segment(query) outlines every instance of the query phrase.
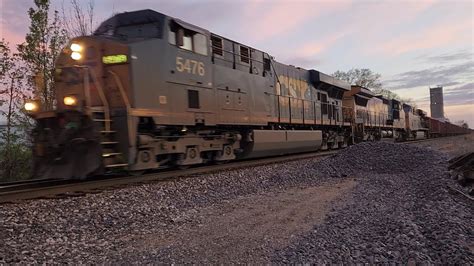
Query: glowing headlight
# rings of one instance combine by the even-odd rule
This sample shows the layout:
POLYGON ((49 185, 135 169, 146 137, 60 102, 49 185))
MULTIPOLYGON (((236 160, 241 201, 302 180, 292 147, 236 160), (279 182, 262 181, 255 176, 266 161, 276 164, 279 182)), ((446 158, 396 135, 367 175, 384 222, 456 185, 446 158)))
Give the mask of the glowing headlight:
POLYGON ((72 52, 71 54, 71 58, 75 60, 79 60, 83 57, 82 56, 80 52, 72 52))
POLYGON ((63 101, 65 105, 69 106, 73 106, 77 104, 77 100, 76 97, 72 96, 68 96, 64 97, 63 101))
POLYGON ((26 102, 24 106, 24 108, 25 110, 30 112, 37 111, 38 109, 38 104, 35 102, 26 102))
POLYGON ((76 43, 72 43, 70 47, 70 49, 74 52, 81 52, 83 48, 82 47, 82 46, 76 43))

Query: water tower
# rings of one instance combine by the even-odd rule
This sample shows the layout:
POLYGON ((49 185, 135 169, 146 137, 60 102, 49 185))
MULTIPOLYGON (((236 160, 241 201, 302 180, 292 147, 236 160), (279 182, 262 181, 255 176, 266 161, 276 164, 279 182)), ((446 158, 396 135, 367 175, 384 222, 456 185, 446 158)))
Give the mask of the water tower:
POLYGON ((441 86, 437 86, 435 87, 430 87, 430 105, 431 117, 434 118, 440 119, 444 119, 444 110, 443 91, 443 87, 441 86))

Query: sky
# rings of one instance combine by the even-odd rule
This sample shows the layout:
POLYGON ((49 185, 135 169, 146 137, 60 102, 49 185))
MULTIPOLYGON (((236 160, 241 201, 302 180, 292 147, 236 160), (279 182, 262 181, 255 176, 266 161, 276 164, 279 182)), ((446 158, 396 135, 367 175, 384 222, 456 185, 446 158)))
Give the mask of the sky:
MULTIPOLYGON (((152 9, 202 27, 215 33, 267 52, 283 63, 299 66, 308 69, 315 69, 330 74, 338 70, 346 71, 352 68, 367 68, 381 74, 384 87, 393 91, 404 98, 411 98, 429 114, 429 87, 441 85, 444 89, 445 115, 452 121, 465 120, 474 129, 474 0, 444 0, 440 1, 424 0, 373 1, 319 0, 186 0, 94 0, 97 24, 114 13, 145 9, 152 9)), ((34 0, 0 0, 0 36, 12 43, 23 42, 29 23, 27 12, 34 0)), ((61 9, 63 4, 67 6, 70 0, 53 0, 53 8, 61 9)), ((81 0, 85 5, 89 0, 81 0)))

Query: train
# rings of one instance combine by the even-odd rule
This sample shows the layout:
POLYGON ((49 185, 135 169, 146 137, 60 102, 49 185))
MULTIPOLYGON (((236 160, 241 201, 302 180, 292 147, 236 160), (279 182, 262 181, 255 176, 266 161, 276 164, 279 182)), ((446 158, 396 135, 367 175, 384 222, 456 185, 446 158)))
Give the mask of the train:
POLYGON ((179 19, 149 9, 117 14, 103 22, 92 35, 73 38, 61 52, 56 62, 54 74, 57 105, 49 110, 37 100, 26 101, 24 108, 37 123, 33 133, 33 172, 36 177, 59 178, 84 178, 109 172, 126 171, 139 174, 147 170, 174 167, 183 168, 204 163, 223 163, 233 160, 311 151, 342 148, 354 143, 390 138, 404 140, 465 133, 466 130, 441 122, 442 128, 422 111, 394 99, 386 99, 361 86, 352 85, 314 69, 306 69, 278 62, 268 53, 229 39, 179 19))

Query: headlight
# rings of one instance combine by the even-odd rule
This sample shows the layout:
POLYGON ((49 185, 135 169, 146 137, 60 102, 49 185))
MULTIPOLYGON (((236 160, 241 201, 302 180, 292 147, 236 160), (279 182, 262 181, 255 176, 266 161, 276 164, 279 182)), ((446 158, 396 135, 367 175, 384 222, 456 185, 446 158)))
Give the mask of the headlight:
POLYGON ((39 108, 39 107, 38 103, 37 103, 33 101, 29 101, 25 103, 24 108, 26 111, 31 112, 37 111, 39 108))
POLYGON ((72 52, 71 54, 71 58, 74 60, 79 60, 83 57, 82 56, 80 52, 72 52))
POLYGON ((74 52, 81 52, 83 48, 82 47, 81 45, 76 43, 72 43, 70 47, 70 49, 74 52))
POLYGON ((77 103, 77 98, 73 96, 68 96, 64 97, 63 101, 66 106, 75 106, 77 103))

